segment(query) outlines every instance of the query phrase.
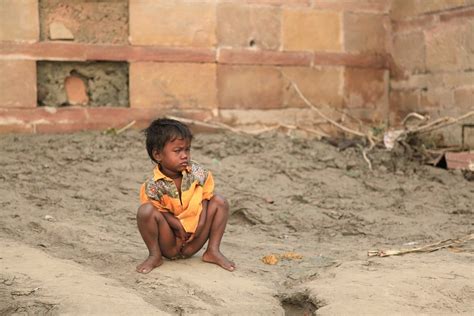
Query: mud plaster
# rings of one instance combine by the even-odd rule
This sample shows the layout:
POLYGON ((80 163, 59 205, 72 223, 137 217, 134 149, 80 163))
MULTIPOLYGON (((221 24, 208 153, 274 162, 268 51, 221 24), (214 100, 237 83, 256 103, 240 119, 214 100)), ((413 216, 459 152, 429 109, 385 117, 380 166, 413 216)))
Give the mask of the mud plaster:
POLYGON ((128 44, 128 38, 129 16, 128 4, 128 0, 39 0, 40 28, 40 40, 45 41, 49 40, 49 25, 53 22, 60 22, 73 33, 75 42, 98 44, 128 44))
POLYGON ((73 73, 80 77, 85 81, 89 98, 88 106, 106 106, 127 107, 129 104, 128 79, 128 64, 116 62, 93 62, 89 63, 73 62, 55 62, 43 61, 38 63, 38 104, 41 106, 51 106, 56 107, 68 105, 66 93, 64 86, 65 79, 73 73))

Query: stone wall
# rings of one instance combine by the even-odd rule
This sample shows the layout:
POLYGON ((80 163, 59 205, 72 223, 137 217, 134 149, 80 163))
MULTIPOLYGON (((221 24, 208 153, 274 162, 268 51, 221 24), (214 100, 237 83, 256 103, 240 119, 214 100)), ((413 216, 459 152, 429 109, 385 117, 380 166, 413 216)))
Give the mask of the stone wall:
POLYGON ((291 84, 296 84, 307 99, 337 119, 362 119, 380 124, 387 119, 389 74, 386 60, 390 23, 388 15, 390 4, 387 0, 221 0, 174 0, 151 1, 147 0, 69 1, 47 0, 0 0, 0 131, 63 131, 118 126, 136 118, 142 126, 155 116, 170 114, 202 120, 218 119, 232 124, 251 125, 280 123, 305 125, 325 129, 324 125, 302 100, 291 84), (88 76, 78 70, 87 68, 92 77, 100 77, 100 68, 94 76, 95 62, 119 62, 128 64, 128 94, 128 108, 114 109, 111 100, 104 100, 102 105, 89 103, 97 86, 88 85, 88 76), (45 62, 52 69, 58 69, 52 83, 44 73, 45 62), (65 99, 69 94, 76 97, 71 100, 65 99))
POLYGON ((307 99, 333 118, 349 125, 364 121, 376 126, 387 126, 389 116, 394 125, 407 113, 414 110, 424 112, 440 109, 436 114, 462 112, 472 104, 472 56, 473 0, 420 1, 409 0, 155 0, 60 1, 56 0, 0 0, 0 132, 39 132, 72 131, 122 126, 135 119, 138 126, 144 126, 154 117, 167 114, 202 120, 220 120, 230 124, 252 126, 279 123, 304 126, 328 132, 333 132, 305 103, 295 89, 295 84, 307 99), (87 104, 97 86, 88 85, 88 76, 76 70, 86 67, 93 78, 95 64, 100 78, 102 62, 116 63, 119 70, 125 64, 127 79, 119 88, 120 95, 129 97, 128 103, 99 99, 104 104, 87 104), (80 98, 81 102, 63 101, 58 104, 44 102, 44 93, 60 93, 62 101, 76 86, 83 86, 88 96, 80 98), (48 91, 43 81, 46 77, 38 66, 46 63, 66 78, 55 78, 56 85, 48 91), (68 73, 72 64, 75 68, 68 73))
MULTIPOLYGON (((405 0, 401 1, 393 0, 391 12, 393 38, 391 50, 393 59, 390 82, 390 119, 392 123, 397 123, 412 111, 427 115, 434 119, 446 116, 459 116, 474 110, 474 0, 433 1, 405 0)), ((446 145, 455 145, 460 143, 461 137, 461 123, 446 129, 438 132, 433 136, 446 145)), ((474 145, 474 135, 470 129, 471 138, 466 137, 472 147, 474 145)), ((462 122, 463 123, 474 123, 474 117, 462 122)))

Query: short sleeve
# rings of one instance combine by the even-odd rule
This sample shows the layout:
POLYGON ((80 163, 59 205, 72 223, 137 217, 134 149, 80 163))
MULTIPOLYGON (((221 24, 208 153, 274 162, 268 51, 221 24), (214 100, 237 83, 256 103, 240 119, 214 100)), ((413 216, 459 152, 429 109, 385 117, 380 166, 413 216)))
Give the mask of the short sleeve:
POLYGON ((146 182, 142 184, 140 191, 140 204, 151 203, 154 207, 160 211, 164 212, 168 212, 168 211, 160 202, 160 201, 150 198, 147 194, 147 184, 146 182))
POLYGON ((211 172, 209 171, 207 175, 206 179, 203 185, 203 195, 202 199, 205 200, 210 200, 213 196, 214 186, 214 182, 213 177, 211 172))

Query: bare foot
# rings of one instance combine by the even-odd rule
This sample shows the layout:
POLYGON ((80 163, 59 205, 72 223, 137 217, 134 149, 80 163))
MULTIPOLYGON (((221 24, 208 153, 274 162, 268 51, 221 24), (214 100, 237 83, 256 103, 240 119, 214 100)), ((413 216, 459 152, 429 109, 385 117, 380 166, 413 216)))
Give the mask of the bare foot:
POLYGON ((210 251, 209 249, 203 254, 202 259, 203 261, 216 264, 229 271, 234 271, 235 269, 235 263, 226 258, 221 252, 217 251, 210 251))
POLYGON ((163 262, 162 258, 154 255, 150 255, 149 257, 136 267, 136 271, 140 273, 146 274, 153 270, 155 268, 160 266, 163 262))

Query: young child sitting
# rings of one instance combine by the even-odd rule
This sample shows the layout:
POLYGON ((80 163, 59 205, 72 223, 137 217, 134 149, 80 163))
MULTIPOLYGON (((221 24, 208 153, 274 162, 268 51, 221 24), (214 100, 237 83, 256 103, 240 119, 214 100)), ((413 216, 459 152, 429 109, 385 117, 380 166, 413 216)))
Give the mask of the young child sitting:
POLYGON ((235 270, 235 264, 224 256, 220 251, 220 245, 229 215, 229 207, 227 201, 221 196, 213 193, 214 185, 212 174, 197 163, 191 160, 191 143, 193 136, 188 127, 179 121, 168 119, 157 119, 145 130, 147 151, 151 159, 157 164, 154 170, 153 177, 145 182, 141 187, 140 196, 141 205, 137 213, 137 222, 140 233, 149 251, 149 257, 137 266, 136 270, 141 273, 148 273, 163 263, 162 256, 171 259, 191 257, 201 249, 209 239, 208 246, 202 257, 203 261, 216 264, 230 271, 235 270))

